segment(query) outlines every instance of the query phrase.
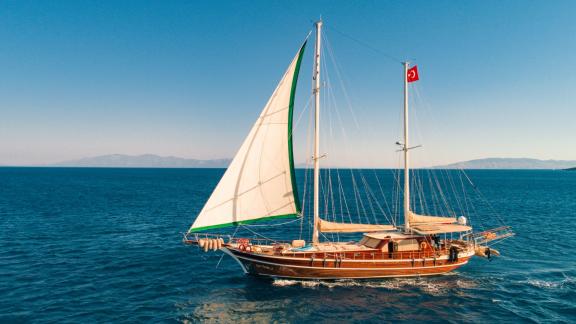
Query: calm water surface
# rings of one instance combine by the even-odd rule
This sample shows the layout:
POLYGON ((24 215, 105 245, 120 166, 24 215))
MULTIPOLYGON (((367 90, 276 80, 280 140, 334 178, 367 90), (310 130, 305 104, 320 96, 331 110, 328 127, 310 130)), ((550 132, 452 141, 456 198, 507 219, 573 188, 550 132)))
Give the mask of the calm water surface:
MULTIPOLYGON (((492 262, 476 259, 450 275, 428 278, 367 281, 312 282, 283 280, 267 280, 244 276, 233 260, 218 253, 204 253, 181 244, 181 233, 188 228, 222 174, 224 170, 178 169, 80 169, 58 168, 0 168, 0 322, 186 322, 209 321, 280 322, 333 321, 368 322, 422 320, 436 322, 576 322, 576 178, 576 172, 548 171, 469 171, 470 175, 496 210, 514 227, 518 236, 498 246, 504 256, 492 262)), ((279 238, 298 237, 300 229, 298 222, 266 231, 265 235, 279 238)), ((382 177, 392 179, 390 171, 380 170, 382 177)))

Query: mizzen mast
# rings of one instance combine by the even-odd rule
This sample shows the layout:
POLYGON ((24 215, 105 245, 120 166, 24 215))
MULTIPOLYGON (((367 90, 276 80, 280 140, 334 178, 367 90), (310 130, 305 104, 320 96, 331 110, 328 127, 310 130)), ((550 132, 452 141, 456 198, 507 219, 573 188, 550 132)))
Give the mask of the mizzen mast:
POLYGON ((321 37, 322 19, 315 23, 316 29, 316 42, 314 60, 314 68, 313 79, 315 82, 313 90, 315 98, 315 115, 314 148, 314 154, 313 158, 314 164, 314 186, 313 209, 314 223, 312 239, 312 243, 315 244, 319 242, 319 230, 318 228, 320 220, 319 213, 319 193, 320 171, 320 155, 319 151, 320 125, 320 63, 321 37))
POLYGON ((404 202, 403 206, 404 212, 405 230, 407 233, 410 229, 410 180, 409 173, 410 169, 409 160, 409 144, 408 121, 409 117, 408 112, 408 74, 409 62, 403 62, 404 68, 404 141, 403 145, 404 157, 404 202))

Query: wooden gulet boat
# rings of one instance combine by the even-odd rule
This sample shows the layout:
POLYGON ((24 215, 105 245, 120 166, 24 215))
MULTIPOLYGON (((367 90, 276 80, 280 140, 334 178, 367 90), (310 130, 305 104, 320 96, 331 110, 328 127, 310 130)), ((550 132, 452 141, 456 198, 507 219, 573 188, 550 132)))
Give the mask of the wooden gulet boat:
POLYGON ((374 278, 420 276, 443 274, 464 265, 475 255, 490 257, 499 253, 487 246, 488 242, 505 238, 513 235, 508 226, 474 234, 465 217, 450 217, 419 215, 410 209, 410 168, 408 128, 408 96, 409 82, 417 80, 417 71, 404 61, 404 142, 399 144, 404 157, 404 192, 403 199, 404 221, 403 226, 339 223, 320 218, 319 188, 321 155, 319 147, 320 127, 320 65, 322 21, 315 23, 316 33, 313 80, 315 97, 313 223, 312 242, 308 244, 302 240, 283 242, 261 239, 234 238, 204 232, 211 229, 248 224, 252 222, 279 218, 302 217, 302 212, 295 179, 292 140, 292 119, 296 86, 301 62, 307 41, 301 46, 265 107, 217 186, 184 238, 185 244, 198 245, 205 250, 221 250, 236 260, 245 273, 282 278, 314 279, 374 278), (363 233, 362 240, 355 242, 319 242, 320 233, 363 233))

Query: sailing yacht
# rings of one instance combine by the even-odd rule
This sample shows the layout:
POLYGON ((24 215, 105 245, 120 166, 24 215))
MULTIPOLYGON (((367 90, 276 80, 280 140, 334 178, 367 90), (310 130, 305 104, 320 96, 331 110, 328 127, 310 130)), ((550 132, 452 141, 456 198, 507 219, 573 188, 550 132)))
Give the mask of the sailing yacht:
POLYGON ((464 216, 456 217, 421 215, 412 211, 410 201, 410 153, 408 121, 408 84, 418 78, 408 62, 404 62, 404 139, 400 146, 404 161, 403 206, 403 224, 378 224, 344 223, 323 219, 320 214, 320 116, 322 20, 315 23, 316 34, 313 73, 313 93, 315 101, 313 172, 313 213, 311 243, 300 239, 281 241, 259 238, 241 238, 205 232, 225 227, 240 226, 256 222, 282 218, 303 218, 295 174, 292 137, 292 127, 295 93, 301 63, 308 39, 299 49, 272 95, 212 194, 184 237, 184 243, 201 247, 206 251, 220 250, 236 260, 245 273, 282 278, 309 279, 360 279, 435 275, 450 272, 468 263, 472 256, 492 257, 499 253, 487 244, 514 235, 510 228, 505 226, 478 233, 474 232, 464 216), (323 233, 357 233, 363 237, 358 241, 336 242, 319 240, 323 233))

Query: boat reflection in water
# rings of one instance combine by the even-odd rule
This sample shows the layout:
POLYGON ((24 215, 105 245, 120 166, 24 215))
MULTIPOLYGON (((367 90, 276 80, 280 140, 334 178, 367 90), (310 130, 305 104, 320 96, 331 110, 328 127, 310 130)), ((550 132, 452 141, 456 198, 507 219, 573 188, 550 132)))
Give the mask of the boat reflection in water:
MULTIPOLYGON (((431 278, 402 278, 379 280, 355 280, 321 281, 276 279, 272 281, 272 286, 262 283, 269 280, 249 277, 235 288, 225 288, 212 291, 198 304, 191 304, 190 308, 183 307, 180 311, 185 314, 183 319, 193 321, 213 321, 217 322, 248 321, 252 322, 293 321, 303 318, 322 321, 352 318, 356 321, 371 320, 384 317, 388 315, 392 318, 408 320, 427 320, 432 315, 459 308, 458 301, 467 296, 462 296, 463 291, 476 286, 475 280, 455 276, 448 275, 431 278), (406 303, 407 298, 414 300, 414 304, 406 303), (413 306, 417 303, 420 307, 416 310, 413 306), (461 295, 455 300, 454 295, 461 295), (326 311, 327 304, 331 310, 326 311)), ((450 316, 455 321, 474 318, 474 312, 467 313, 455 312, 450 316)), ((470 298, 469 306, 477 303, 470 298)))

